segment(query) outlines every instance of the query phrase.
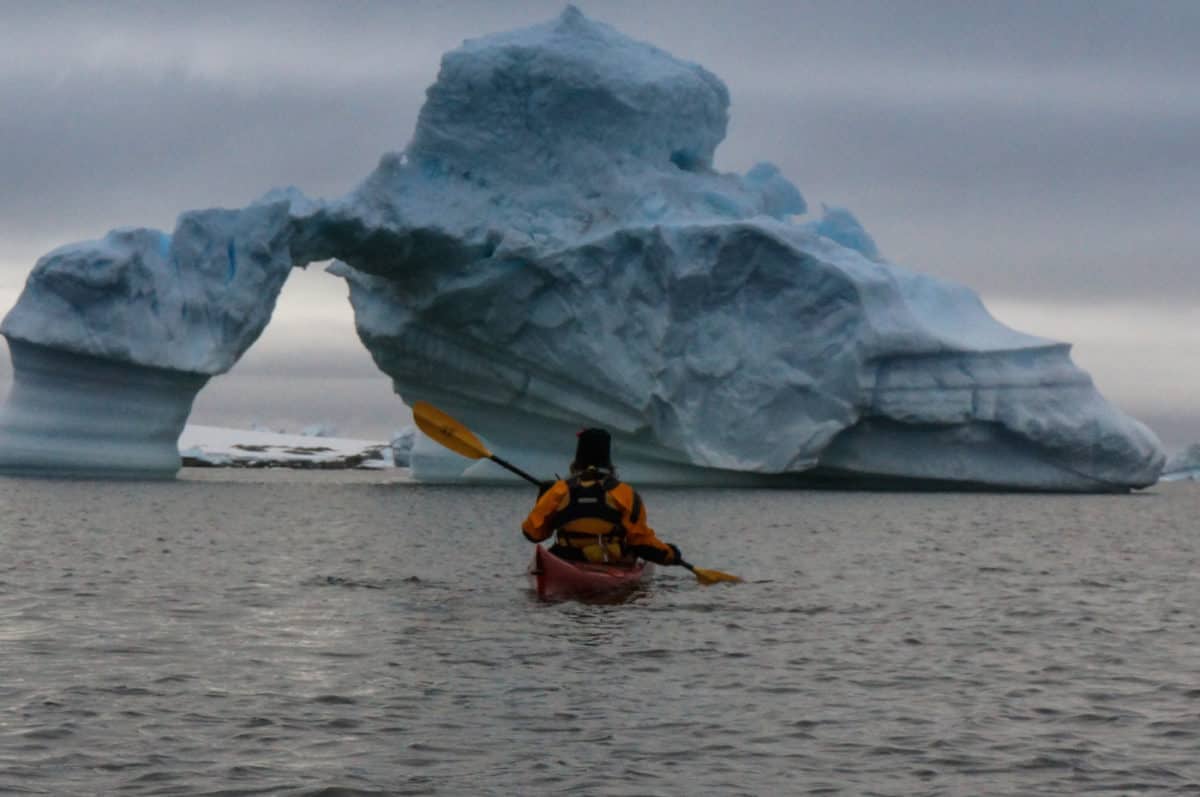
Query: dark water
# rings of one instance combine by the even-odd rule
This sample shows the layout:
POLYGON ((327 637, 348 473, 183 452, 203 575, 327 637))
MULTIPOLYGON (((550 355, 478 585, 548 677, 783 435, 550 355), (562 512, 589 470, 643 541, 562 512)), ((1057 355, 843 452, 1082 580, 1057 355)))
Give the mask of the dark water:
POLYGON ((527 594, 522 572, 531 550, 514 529, 534 496, 526 489, 425 487, 389 484, 372 474, 204 471, 167 485, 0 480, 0 793, 63 795, 438 795, 1157 794, 1200 793, 1200 488, 1186 483, 1121 497, 646 490, 651 522, 696 564, 743 574, 749 584, 703 588, 674 568, 624 605, 539 604, 527 594))

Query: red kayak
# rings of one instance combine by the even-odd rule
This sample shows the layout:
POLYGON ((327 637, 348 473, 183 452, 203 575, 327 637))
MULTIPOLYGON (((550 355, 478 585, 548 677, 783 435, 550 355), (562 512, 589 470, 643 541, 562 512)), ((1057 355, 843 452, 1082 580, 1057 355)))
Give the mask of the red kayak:
POLYGON ((531 583, 539 598, 550 600, 609 597, 629 591, 650 577, 655 569, 653 565, 639 560, 634 566, 619 566, 610 564, 569 562, 552 554, 540 545, 535 547, 534 557, 527 572, 531 583))

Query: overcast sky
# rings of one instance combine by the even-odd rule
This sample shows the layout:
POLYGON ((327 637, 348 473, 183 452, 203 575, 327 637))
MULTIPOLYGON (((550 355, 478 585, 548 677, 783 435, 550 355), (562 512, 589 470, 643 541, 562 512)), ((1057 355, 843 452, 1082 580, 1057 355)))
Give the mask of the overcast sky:
MULTIPOLYGON (((733 101, 729 136, 716 153, 718 169, 743 171, 761 159, 775 162, 817 209, 822 202, 851 208, 891 261, 971 285, 998 318, 1022 330, 1075 342, 1075 357, 1114 403, 1152 426, 1172 449, 1200 437, 1200 2, 731 2, 582 2, 584 13, 710 69, 728 83, 733 101)), ((61 243, 98 237, 115 226, 173 227, 176 214, 194 208, 244 205, 272 187, 293 184, 312 197, 336 197, 352 189, 387 151, 404 149, 441 54, 470 38, 547 20, 562 11, 562 2, 230 2, 64 3, 0 0, 0 308, 11 307, 35 258, 61 243)), ((385 436, 406 422, 403 408, 354 335, 344 284, 314 267, 289 279, 269 329, 231 373, 215 379, 199 398, 192 421, 219 425, 327 423, 350 435, 385 436)))

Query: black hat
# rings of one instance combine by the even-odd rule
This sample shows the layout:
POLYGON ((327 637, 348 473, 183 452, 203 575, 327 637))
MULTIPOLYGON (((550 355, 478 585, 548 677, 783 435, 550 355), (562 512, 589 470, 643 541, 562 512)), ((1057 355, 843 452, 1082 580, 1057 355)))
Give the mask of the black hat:
POLYGON ((602 467, 611 469, 610 436, 606 430, 597 428, 587 428, 579 432, 576 452, 573 465, 580 470, 591 466, 602 467))

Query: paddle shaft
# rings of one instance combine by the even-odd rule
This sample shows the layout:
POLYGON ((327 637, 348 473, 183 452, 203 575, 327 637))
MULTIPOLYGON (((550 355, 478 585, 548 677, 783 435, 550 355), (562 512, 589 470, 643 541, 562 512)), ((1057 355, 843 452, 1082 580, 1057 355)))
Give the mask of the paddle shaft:
POLYGON ((533 484, 540 486, 541 482, 533 476, 494 454, 488 456, 488 458, 495 463, 526 480, 533 484))

